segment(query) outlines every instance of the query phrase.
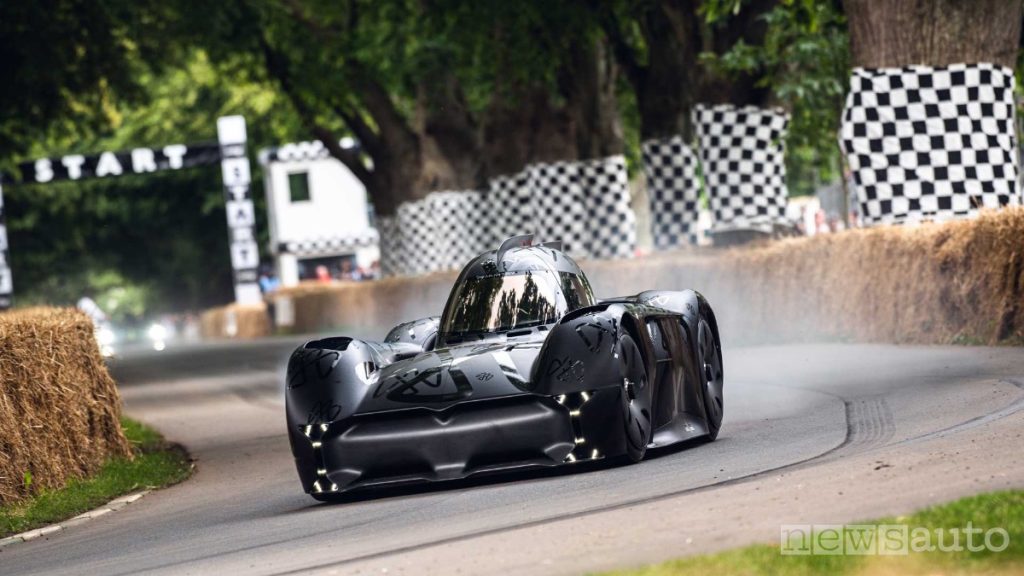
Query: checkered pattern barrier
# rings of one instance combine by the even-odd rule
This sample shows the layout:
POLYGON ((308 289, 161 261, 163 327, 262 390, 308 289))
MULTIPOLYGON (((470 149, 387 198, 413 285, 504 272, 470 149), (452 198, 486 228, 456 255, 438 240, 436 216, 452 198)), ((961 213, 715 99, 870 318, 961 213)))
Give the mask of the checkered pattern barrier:
POLYGON ((788 125, 788 115, 781 110, 727 105, 697 105, 694 110, 693 119, 711 209, 717 226, 741 226, 754 224, 784 221, 788 192, 785 184, 784 139, 788 125))
POLYGON ((381 274, 388 277, 401 275, 405 274, 405 265, 397 216, 376 216, 376 226, 380 236, 380 256, 381 274))
MULTIPOLYGON (((288 143, 278 147, 267 148, 260 151, 258 155, 259 162, 263 165, 278 162, 297 162, 310 161, 329 157, 330 153, 326 146, 319 140, 288 143)), ((358 150, 360 146, 358 142, 350 138, 342 138, 339 142, 339 146, 344 149, 358 150)))
POLYGON ((401 255, 398 262, 405 262, 399 274, 418 275, 432 272, 442 269, 442 263, 439 252, 439 235, 437 231, 439 224, 432 213, 430 200, 426 198, 420 200, 401 204, 397 210, 397 215, 401 247, 401 255))
POLYGON ((376 245, 378 241, 378 233, 372 230, 367 233, 355 236, 324 238, 316 238, 281 242, 278 246, 278 253, 289 253, 301 256, 325 256, 345 252, 357 248, 376 245))
POLYGON ((863 224, 947 219, 975 215, 979 208, 995 208, 1020 202, 1017 148, 1014 121, 1014 76, 1011 69, 988 64, 960 64, 943 67, 914 66, 902 68, 854 69, 841 127, 841 142, 852 170, 863 224))
POLYGON ((645 141, 642 145, 643 161, 649 199, 654 247, 660 251, 690 244, 696 244, 698 240, 697 226, 701 185, 698 175, 698 157, 680 135, 669 138, 645 141))
POLYGON ((583 194, 587 213, 584 218, 585 228, 585 240, 589 247, 587 256, 598 259, 627 258, 634 254, 636 243, 636 218, 630 204, 631 197, 624 156, 614 156, 575 163, 578 171, 577 178, 583 194))
POLYGON ((496 246, 504 239, 527 232, 537 232, 528 169, 512 175, 502 176, 491 179, 485 196, 484 205, 487 209, 481 219, 481 227, 485 230, 481 237, 482 243, 480 252, 492 246, 496 246))
POLYGON ((476 191, 454 192, 433 192, 427 198, 435 227, 435 240, 437 263, 439 269, 449 269, 460 268, 481 252, 489 239, 488 227, 480 224, 487 221, 483 195, 476 191))
POLYGON ((378 228, 381 234, 382 270, 385 275, 416 275, 439 270, 459 268, 481 252, 495 248, 502 239, 531 231, 541 240, 561 240, 567 252, 575 256, 603 258, 630 257, 634 252, 636 240, 635 217, 631 208, 625 161, 622 156, 595 160, 532 165, 517 174, 492 179, 486 192, 436 192, 419 201, 402 204, 393 218, 378 217, 378 228))
POLYGON ((588 230, 592 230, 592 224, 589 220, 584 191, 579 181, 579 172, 580 164, 575 162, 537 163, 527 167, 535 215, 535 231, 542 240, 561 240, 564 251, 572 256, 585 257, 589 256, 588 230))

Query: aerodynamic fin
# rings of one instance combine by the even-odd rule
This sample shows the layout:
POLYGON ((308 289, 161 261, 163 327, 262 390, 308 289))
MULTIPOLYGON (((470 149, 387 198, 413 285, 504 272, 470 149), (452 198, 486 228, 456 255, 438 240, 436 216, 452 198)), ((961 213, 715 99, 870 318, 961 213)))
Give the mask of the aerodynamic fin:
POLYGON ((513 248, 530 246, 532 243, 534 235, 530 233, 511 237, 503 241, 496 252, 495 261, 499 268, 499 269, 503 269, 502 262, 504 253, 513 248))

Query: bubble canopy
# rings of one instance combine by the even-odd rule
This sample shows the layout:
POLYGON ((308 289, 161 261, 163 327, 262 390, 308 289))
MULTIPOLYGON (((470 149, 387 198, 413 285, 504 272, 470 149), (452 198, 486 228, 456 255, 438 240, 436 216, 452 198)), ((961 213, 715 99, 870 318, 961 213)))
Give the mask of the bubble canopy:
POLYGON ((545 270, 499 273, 468 278, 460 284, 452 294, 452 303, 442 321, 441 331, 447 334, 453 334, 502 332, 514 329, 553 323, 566 312, 567 304, 558 289, 558 282, 554 274, 545 270))

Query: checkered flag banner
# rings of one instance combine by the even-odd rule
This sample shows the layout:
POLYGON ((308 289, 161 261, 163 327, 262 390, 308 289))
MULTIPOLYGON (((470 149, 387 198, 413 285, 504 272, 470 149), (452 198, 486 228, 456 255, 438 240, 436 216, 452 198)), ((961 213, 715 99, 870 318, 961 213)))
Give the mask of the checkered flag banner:
POLYGON ((385 276, 418 275, 460 267, 485 249, 485 219, 487 203, 483 195, 476 191, 456 192, 455 191, 433 192, 421 200, 400 204, 394 217, 379 217, 378 222, 381 238, 381 258, 382 272, 385 276))
POLYGON ((502 239, 531 231, 542 241, 561 240, 567 253, 578 257, 619 258, 632 256, 636 242, 635 216, 631 208, 625 159, 621 155, 596 160, 534 164, 519 173, 492 179, 486 192, 434 192, 421 200, 400 205, 394 217, 378 217, 382 271, 386 276, 417 275, 445 269, 458 269, 480 253, 496 247, 502 239))
POLYGON ((475 191, 467 191, 459 192, 448 191, 431 193, 426 199, 429 204, 432 219, 436 227, 435 236, 437 264, 438 268, 443 270, 460 268, 485 249, 485 243, 489 236, 484 231, 489 227, 480 225, 484 218, 484 199, 482 193, 475 191))
POLYGON ((862 222, 869 224, 946 219, 975 215, 979 209, 1020 204, 1017 149, 1014 120, 1014 75, 1010 69, 989 64, 958 64, 945 67, 914 66, 902 68, 854 69, 839 136, 852 171, 862 222))
POLYGON ((378 245, 378 234, 375 229, 358 235, 294 240, 281 242, 277 247, 277 253, 289 253, 307 257, 327 256, 339 253, 350 252, 352 249, 378 245))
POLYGON ((788 193, 785 182, 784 141, 790 117, 780 109, 763 109, 751 106, 739 107, 728 105, 697 105, 692 116, 697 135, 701 162, 716 227, 784 222, 788 193))
POLYGON ((624 156, 619 155, 575 163, 578 171, 577 177, 584 196, 587 211, 586 224, 586 240, 589 245, 589 257, 598 259, 629 258, 634 254, 636 243, 636 218, 630 204, 631 196, 628 183, 628 175, 624 156))
POLYGON ((699 200, 701 185, 698 175, 698 161, 697 156, 681 135, 663 139, 650 140, 641 144, 650 209, 654 247, 658 250, 665 250, 684 245, 692 245, 698 242, 697 226, 699 213, 699 200))
POLYGON ((580 164, 576 162, 535 163, 527 167, 535 217, 536 233, 540 239, 553 240, 561 240, 564 251, 571 256, 585 258, 589 256, 589 244, 586 232, 590 229, 584 191, 579 181, 580 164))
POLYGON ((481 235, 481 251, 497 246, 504 239, 527 232, 537 232, 528 169, 515 174, 497 177, 490 180, 488 190, 483 201, 484 210, 478 222, 483 231, 481 235))
POLYGON ((376 216, 376 226, 380 236, 380 256, 381 274, 386 277, 397 276, 405 273, 405 265, 397 216, 376 216))
POLYGON ((401 241, 401 256, 399 260, 404 262, 404 269, 398 273, 408 275, 419 275, 441 270, 442 264, 439 254, 439 244, 438 223, 435 219, 431 209, 431 203, 427 197, 416 201, 403 203, 396 210, 401 241))
MULTIPOLYGON (((264 149, 259 152, 258 158, 261 165, 280 162, 302 162, 328 158, 330 153, 327 147, 319 140, 288 143, 281 146, 264 149)), ((358 150, 360 145, 357 141, 346 136, 337 143, 342 149, 351 150, 358 150)))

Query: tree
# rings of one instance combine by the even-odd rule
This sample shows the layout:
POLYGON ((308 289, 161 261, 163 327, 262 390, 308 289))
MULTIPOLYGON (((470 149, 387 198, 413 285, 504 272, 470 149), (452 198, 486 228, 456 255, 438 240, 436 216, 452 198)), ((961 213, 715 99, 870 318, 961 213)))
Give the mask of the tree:
POLYGON ((757 70, 732 70, 728 75, 723 69, 706 65, 706 55, 719 56, 743 45, 760 44, 768 28, 763 16, 778 0, 717 0, 701 2, 697 0, 652 0, 640 2, 609 0, 591 0, 590 5, 600 22, 618 61, 636 96, 641 140, 669 137, 680 134, 688 139, 691 135, 690 114, 694 105, 700 102, 763 105, 771 94, 758 84, 757 70))
POLYGON ((623 138, 617 96, 619 70, 590 12, 574 3, 552 3, 539 0, 469 3, 456 0, 436 2, 437 13, 450 20, 448 42, 458 54, 459 75, 473 95, 476 113, 483 131, 483 171, 486 178, 516 172, 529 163, 601 157, 623 153, 623 138))
MULTIPOLYGON (((84 293, 91 291, 106 311, 117 317, 135 313, 199 309, 232 300, 232 280, 220 169, 217 165, 179 171, 166 171, 148 175, 31 185, 10 184, 4 188, 17 302, 20 306, 41 303, 73 304, 84 293)), ((72 132, 58 132, 29 146, 32 156, 50 156, 214 140, 216 117, 237 112, 247 117, 251 150, 297 138, 303 131, 281 96, 232 70, 213 66, 202 52, 193 52, 182 66, 158 72, 142 71, 133 78, 140 90, 136 104, 118 101, 106 129, 84 138, 72 132)), ((261 222, 257 228, 265 245, 267 227, 261 222)), ((265 196, 254 189, 253 197, 259 206, 265 196)), ((260 186, 257 166, 253 187, 260 186)))
POLYGON ((1012 68, 1016 65, 1021 34, 1022 4, 1019 0, 977 0, 969 2, 954 0, 847 0, 844 4, 849 25, 851 59, 854 66, 871 68, 916 65, 943 66, 955 63, 972 63, 989 62, 1012 68))
POLYGON ((531 161, 593 157, 621 152, 622 140, 615 98, 615 67, 594 32, 587 12, 567 3, 552 4, 540 1, 469 3, 446 0, 374 2, 357 0, 336 3, 296 0, 239 0, 216 8, 200 5, 182 11, 199 20, 192 30, 194 41, 204 43, 223 61, 245 60, 248 53, 260 54, 262 71, 289 99, 311 134, 316 137, 364 183, 379 215, 392 215, 400 203, 421 198, 432 190, 480 189, 490 176, 518 170, 531 161), (358 150, 340 148, 335 142, 347 131, 362 143, 358 150))
POLYGON ((703 53, 702 58, 704 65, 716 70, 720 77, 756 78, 756 88, 773 103, 787 109, 791 117, 787 139, 787 181, 791 194, 812 194, 821 180, 831 180, 840 176, 840 156, 836 137, 845 100, 849 73, 848 39, 845 20, 839 3, 816 0, 783 0, 758 17, 766 26, 758 44, 742 39, 721 53, 703 53))
POLYGON ((102 3, 85 0, 56 0, 51 2, 1 2, 0 8, 0 87, 0 157, 5 160, 25 151, 35 142, 42 140, 53 130, 86 136, 109 127, 118 101, 137 101, 142 94, 136 78, 144 67, 141 63, 166 61, 170 53, 165 36, 154 33, 166 12, 162 4, 145 0, 138 2, 114 0, 102 3))

